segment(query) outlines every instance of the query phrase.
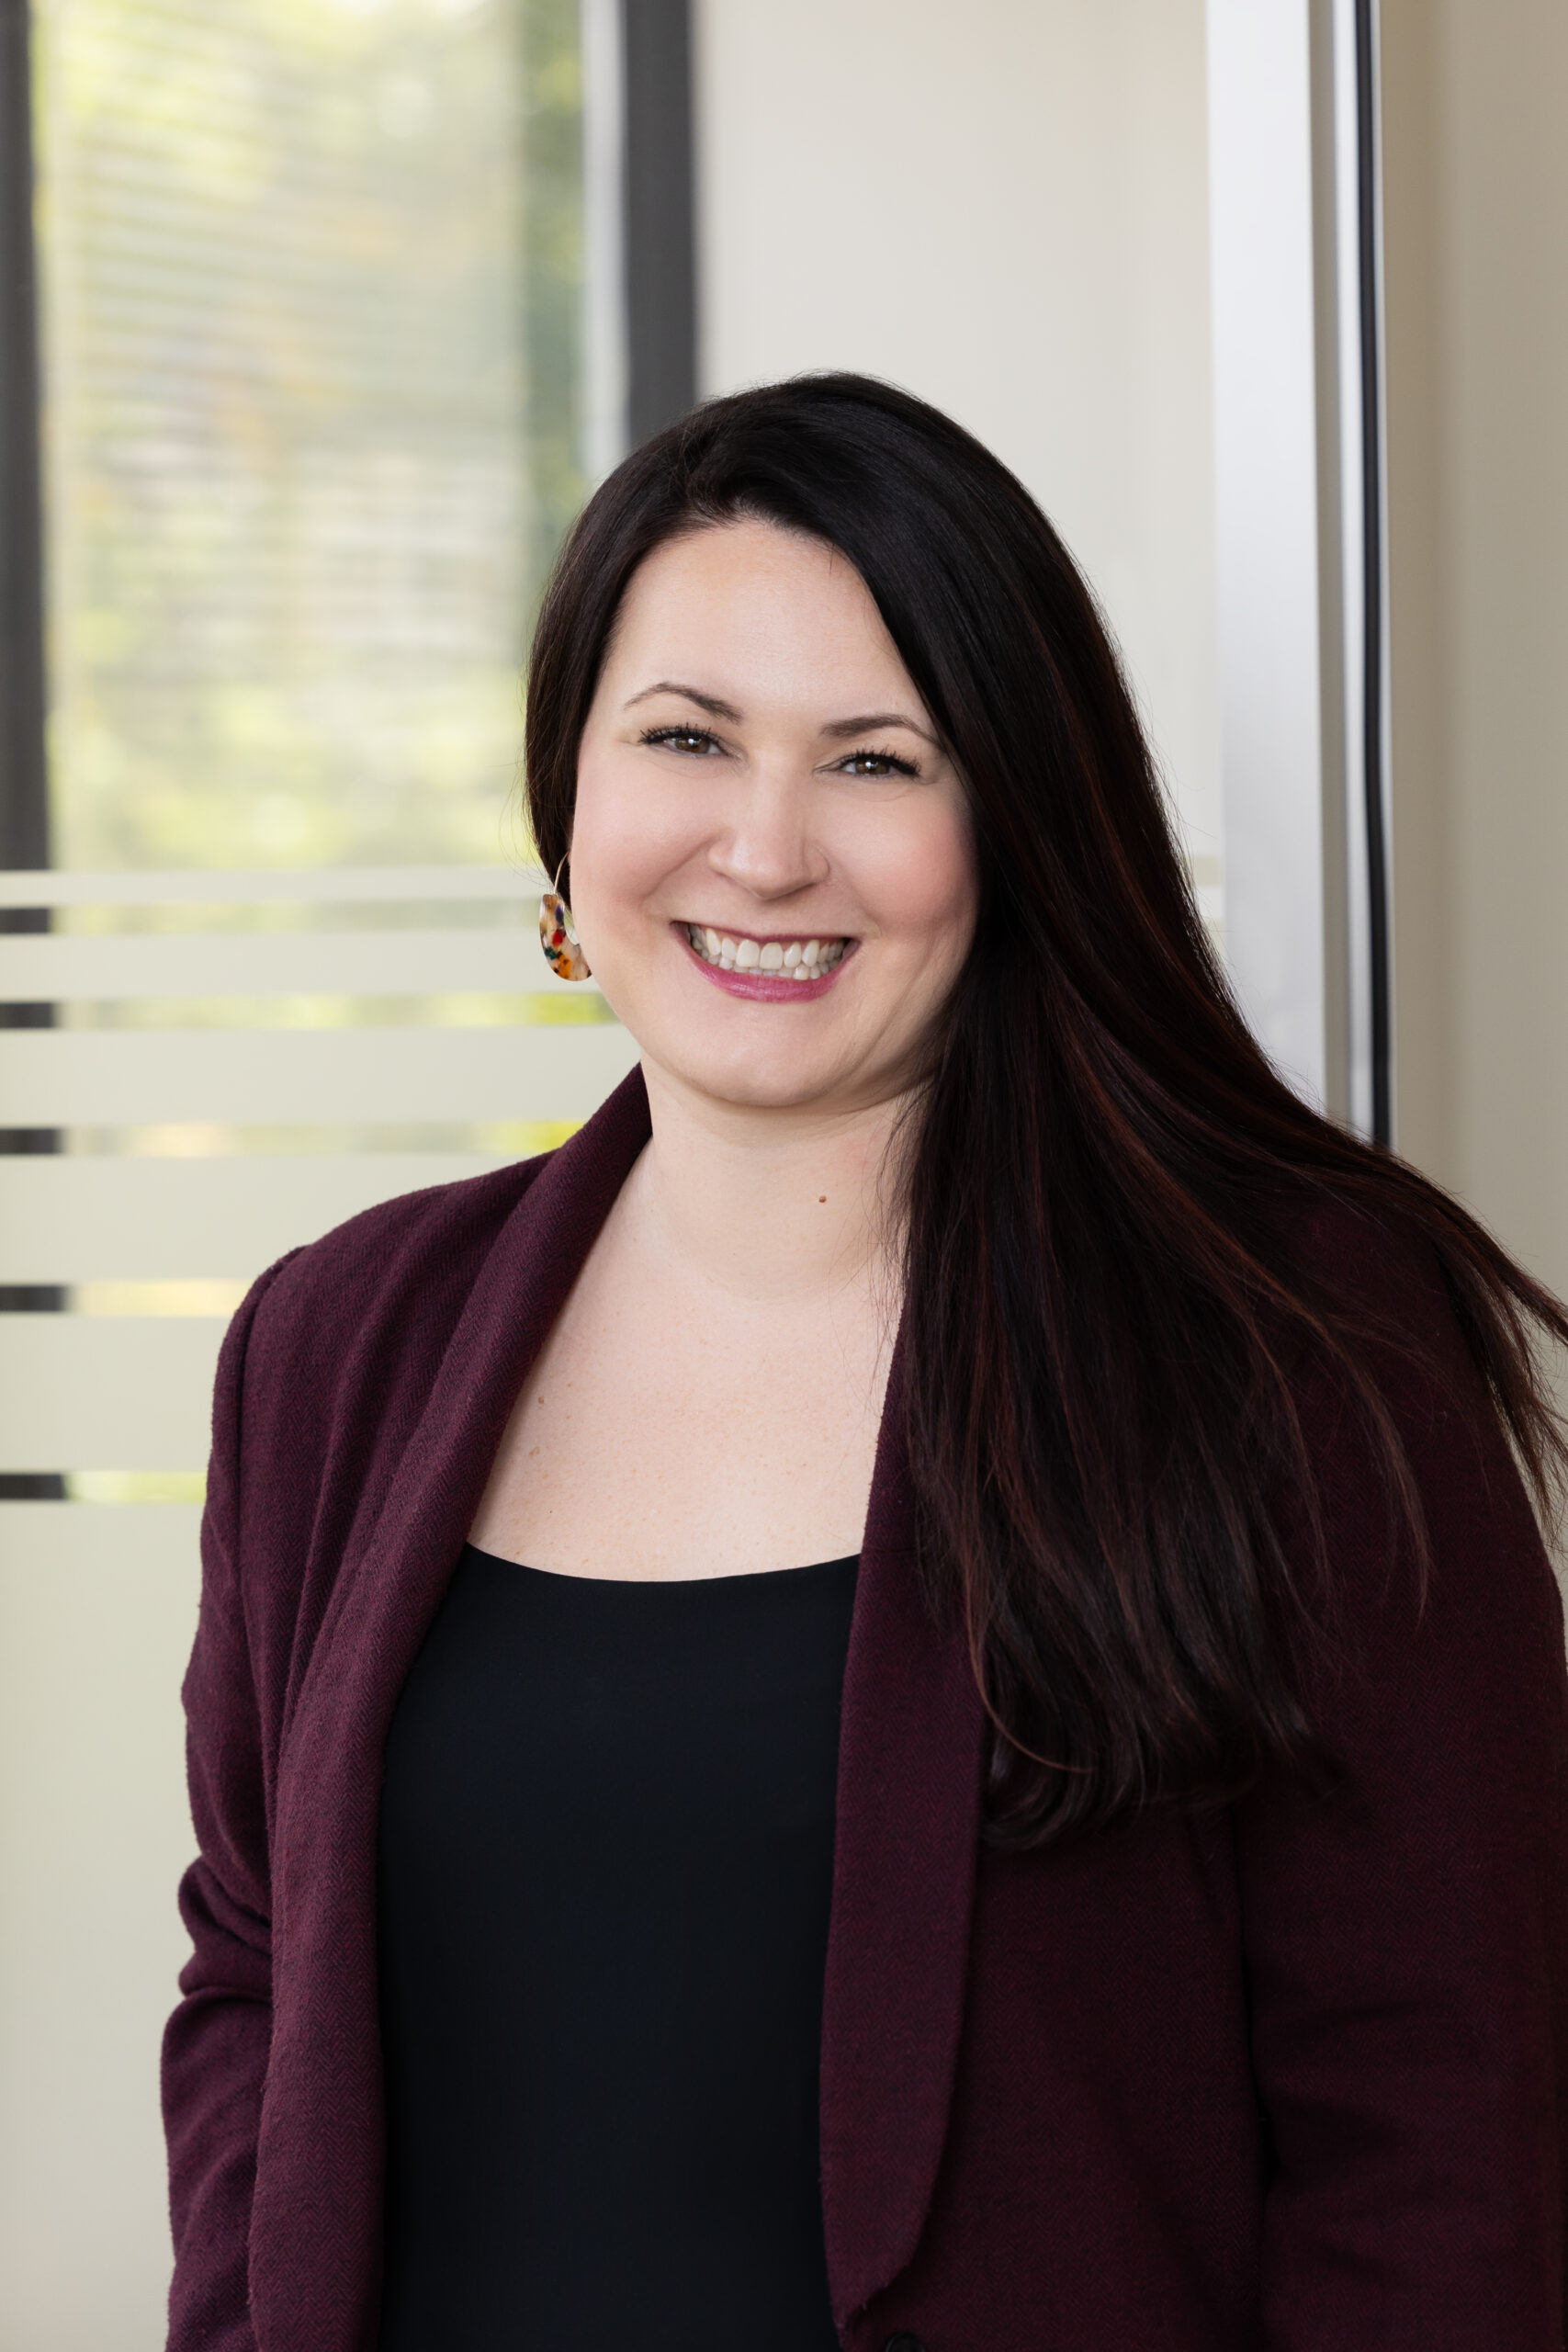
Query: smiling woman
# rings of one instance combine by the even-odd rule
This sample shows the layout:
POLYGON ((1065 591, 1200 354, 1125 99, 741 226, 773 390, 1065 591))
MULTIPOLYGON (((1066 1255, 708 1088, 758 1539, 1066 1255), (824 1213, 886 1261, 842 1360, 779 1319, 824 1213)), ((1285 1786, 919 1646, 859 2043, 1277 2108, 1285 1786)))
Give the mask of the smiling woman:
POLYGON ((236 1317, 220 1374, 201 1627, 187 1687, 199 1858, 184 1894, 195 1945, 165 2060, 179 2258, 173 2342, 299 2352, 604 2352, 632 2340, 681 2352, 1087 2352, 1157 2342, 1178 2352, 1391 2343, 1537 2352, 1562 2342, 1568 1711, 1558 1598, 1517 1463, 1546 1501, 1562 1454, 1529 1343, 1568 1317, 1453 1202, 1297 1102, 1239 1021, 1190 899, 1131 700, 1088 587, 1020 483, 953 424, 885 385, 829 376, 709 403, 632 456, 590 502, 546 595, 529 679, 528 801, 559 918, 640 1047, 641 1069, 554 1156, 378 1208, 272 1271, 236 1317))
POLYGON ((682 1066, 718 1053, 733 1085, 739 1058, 754 1086, 795 1096, 852 1084, 871 1098, 907 1088, 933 1020, 966 956, 975 922, 976 880, 965 795, 862 580, 821 541, 746 521, 675 540, 652 555, 631 584, 582 738, 574 821, 578 915, 612 999, 637 1006, 633 1034, 682 1066), (739 1023, 689 992, 694 965, 730 1000, 816 1002, 835 989, 831 1014, 783 1030, 765 1017, 739 1023))

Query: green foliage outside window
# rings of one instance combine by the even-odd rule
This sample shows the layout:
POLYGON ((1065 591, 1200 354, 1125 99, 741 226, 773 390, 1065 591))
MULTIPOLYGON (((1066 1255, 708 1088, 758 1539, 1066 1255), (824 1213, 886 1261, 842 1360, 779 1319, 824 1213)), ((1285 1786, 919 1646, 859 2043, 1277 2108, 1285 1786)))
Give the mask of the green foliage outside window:
POLYGON ((507 820, 521 738, 520 674, 532 608, 547 560, 581 498, 581 132, 575 0, 43 0, 36 9, 53 808, 57 861, 75 867, 240 866, 496 859, 517 849, 507 820))

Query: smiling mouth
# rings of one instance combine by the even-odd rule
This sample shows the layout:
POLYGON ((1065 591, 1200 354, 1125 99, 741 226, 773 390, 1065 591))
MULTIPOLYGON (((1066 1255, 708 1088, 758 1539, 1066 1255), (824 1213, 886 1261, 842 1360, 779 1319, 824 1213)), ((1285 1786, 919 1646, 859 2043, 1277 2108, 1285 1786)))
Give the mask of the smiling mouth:
POLYGON ((748 973, 802 983, 822 978, 840 963, 853 942, 844 937, 803 936, 787 940, 771 939, 764 941, 685 922, 680 927, 695 955, 705 963, 726 972, 748 973))

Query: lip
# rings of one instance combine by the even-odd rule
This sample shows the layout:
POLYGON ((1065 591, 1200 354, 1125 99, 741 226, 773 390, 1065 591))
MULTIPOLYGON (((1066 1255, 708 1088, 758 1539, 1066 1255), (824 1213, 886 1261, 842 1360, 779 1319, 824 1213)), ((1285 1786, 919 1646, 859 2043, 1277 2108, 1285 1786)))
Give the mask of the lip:
MULTIPOLYGON (((819 978, 800 982, 784 976, 751 971, 727 970, 706 962, 694 951, 682 922, 671 923, 671 928, 687 960, 705 979, 733 997, 761 1002, 811 1002, 827 994, 852 960, 859 941, 850 941, 840 960, 819 978)), ((765 944, 770 935, 752 933, 759 944, 765 944)), ((792 933, 777 935, 782 939, 798 936, 792 933)))

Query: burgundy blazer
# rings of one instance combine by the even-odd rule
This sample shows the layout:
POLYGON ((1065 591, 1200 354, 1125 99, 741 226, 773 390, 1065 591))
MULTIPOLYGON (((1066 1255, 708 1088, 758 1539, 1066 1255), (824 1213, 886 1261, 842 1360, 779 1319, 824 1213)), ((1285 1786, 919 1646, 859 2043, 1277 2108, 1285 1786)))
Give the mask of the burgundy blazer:
MULTIPOLYGON (((1325 1404, 1310 1408, 1350 1635, 1315 1699, 1348 1779, 1332 1802, 1277 1784, 1228 1810, 1160 1815, 1026 1856, 1000 1855, 978 1838, 983 1718, 962 1644, 918 1598, 897 1401, 886 1412, 872 1491, 843 1696, 837 1853, 821 2071, 822 2191, 833 2306, 844 2346, 868 2352, 1557 2352, 1563 2343, 1567 1709, 1559 1597, 1507 1453, 1483 1411, 1407 1385, 1395 1404, 1420 1476, 1437 1555, 1425 1611, 1386 1547, 1386 1520, 1356 1447, 1325 1404)), ((637 1075, 556 1155, 378 1207, 264 1275, 232 1324, 219 1374, 199 1628, 186 1688, 198 1858, 182 1888, 194 1950, 166 2039, 164 2075, 176 2255, 170 2345, 189 2352, 373 2352, 378 2324, 383 2123, 378 2022, 375 1850, 384 1741, 395 1701, 452 1572, 517 1391, 649 1130, 637 1075)), ((1395 1273, 1345 1227, 1333 1247, 1365 1253, 1355 1278, 1399 1294, 1409 1317, 1446 1317, 1436 1283, 1395 1273)), ((1459 1396, 1476 1395, 1450 1328, 1459 1396)))

